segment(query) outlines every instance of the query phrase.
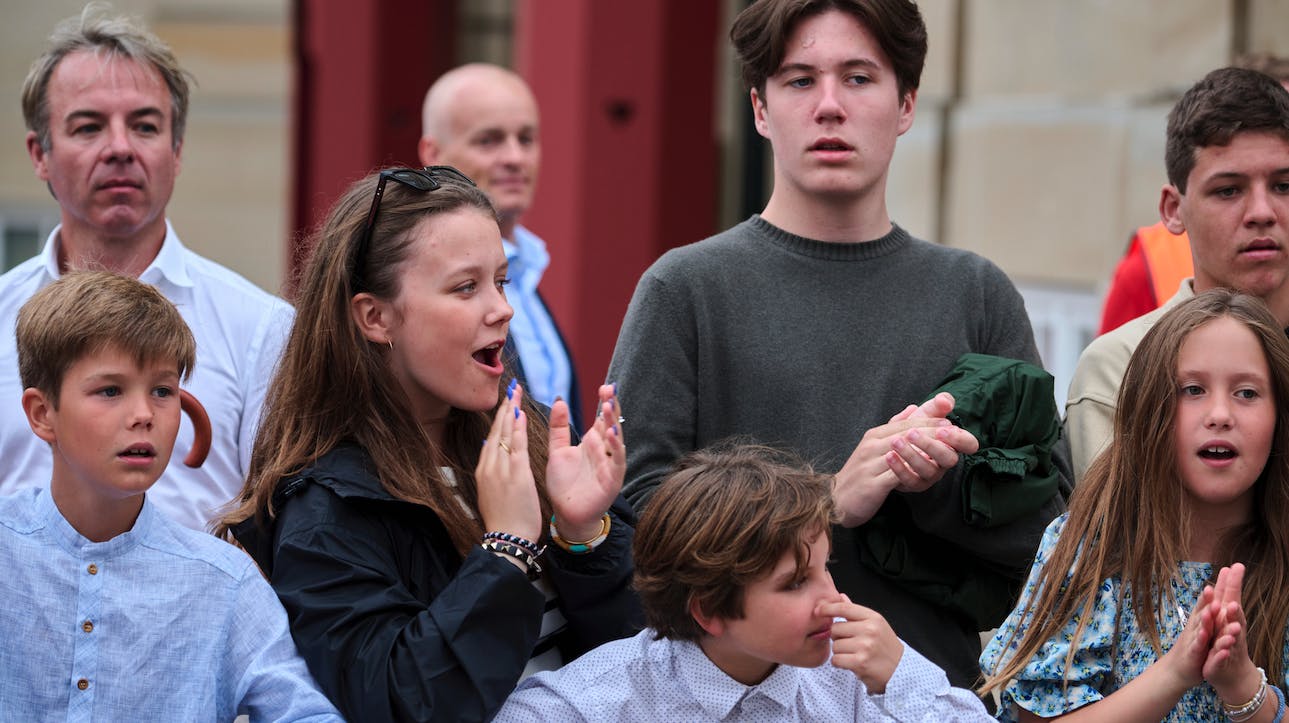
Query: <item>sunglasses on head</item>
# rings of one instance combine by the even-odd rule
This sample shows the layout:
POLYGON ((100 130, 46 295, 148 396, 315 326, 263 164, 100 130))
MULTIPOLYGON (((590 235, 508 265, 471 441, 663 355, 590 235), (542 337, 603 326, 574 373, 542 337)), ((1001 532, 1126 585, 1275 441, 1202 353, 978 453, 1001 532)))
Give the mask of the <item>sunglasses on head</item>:
POLYGON ((452 166, 426 166, 420 169, 406 168, 394 168, 381 170, 362 234, 355 248, 352 263, 352 289, 355 294, 366 289, 361 271, 365 262, 384 190, 388 181, 392 180, 422 192, 429 192, 440 188, 444 182, 468 184, 473 187, 477 184, 452 166))

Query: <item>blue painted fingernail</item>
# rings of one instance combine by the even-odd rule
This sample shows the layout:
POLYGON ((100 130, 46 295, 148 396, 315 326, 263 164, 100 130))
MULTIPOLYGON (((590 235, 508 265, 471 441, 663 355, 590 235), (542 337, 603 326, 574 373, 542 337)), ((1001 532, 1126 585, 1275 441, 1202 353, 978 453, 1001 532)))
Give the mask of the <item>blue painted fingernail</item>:
POLYGON ((611 427, 610 432, 615 436, 619 435, 618 434, 618 429, 617 425, 615 425, 611 427))
POLYGON ((612 384, 613 388, 613 393, 616 398, 618 391, 618 385, 616 382, 612 384))
POLYGON ((514 413, 515 419, 519 419, 520 415, 519 407, 515 407, 514 409, 514 413))
POLYGON ((512 378, 508 385, 506 394, 508 399, 513 398, 513 393, 517 385, 517 379, 512 378))

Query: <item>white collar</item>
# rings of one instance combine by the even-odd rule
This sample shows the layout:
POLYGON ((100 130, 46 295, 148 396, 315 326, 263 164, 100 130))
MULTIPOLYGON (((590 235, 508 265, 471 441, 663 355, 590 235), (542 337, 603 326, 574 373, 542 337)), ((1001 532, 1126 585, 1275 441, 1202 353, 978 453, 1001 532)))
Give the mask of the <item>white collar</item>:
MULTIPOLYGON (((159 286, 168 285, 175 288, 190 288, 194 285, 187 268, 185 249, 167 218, 166 223, 166 233, 162 246, 155 257, 144 271, 139 275, 140 280, 159 286)), ((60 278, 58 246, 61 228, 61 223, 52 230, 42 251, 42 263, 48 282, 60 278)))

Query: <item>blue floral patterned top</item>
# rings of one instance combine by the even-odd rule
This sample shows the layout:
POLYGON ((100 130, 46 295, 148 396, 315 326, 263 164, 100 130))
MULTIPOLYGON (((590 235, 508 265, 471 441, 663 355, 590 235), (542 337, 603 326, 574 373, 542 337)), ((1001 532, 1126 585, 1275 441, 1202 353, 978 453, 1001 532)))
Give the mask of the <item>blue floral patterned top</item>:
MULTIPOLYGON (((1140 674, 1157 659, 1147 636, 1141 631, 1132 610, 1131 589, 1125 592, 1122 610, 1115 605, 1121 582, 1117 577, 1102 582, 1095 604, 1093 617, 1082 634, 1064 692, 1062 682, 1066 659, 1078 622, 1078 615, 1068 623, 1059 635, 1047 641, 1024 669, 1002 689, 999 721, 1017 722, 1017 705, 1043 718, 1060 715, 1106 697, 1140 674)), ((1041 570, 1048 560, 1065 523, 1066 514, 1051 522, 1044 534, 1030 574, 1017 605, 982 653, 980 660, 982 670, 988 674, 1001 667, 1003 653, 1013 654, 1031 616, 1026 611, 1033 597, 1041 570), (1008 642, 1014 629, 1018 631, 1017 639, 1008 642)), ((1210 563, 1180 562, 1179 577, 1172 583, 1177 607, 1158 610, 1160 641, 1166 652, 1184 628, 1187 617, 1215 573, 1210 563)), ((1164 720, 1169 723, 1227 722, 1215 692, 1207 682, 1189 690, 1164 720)))

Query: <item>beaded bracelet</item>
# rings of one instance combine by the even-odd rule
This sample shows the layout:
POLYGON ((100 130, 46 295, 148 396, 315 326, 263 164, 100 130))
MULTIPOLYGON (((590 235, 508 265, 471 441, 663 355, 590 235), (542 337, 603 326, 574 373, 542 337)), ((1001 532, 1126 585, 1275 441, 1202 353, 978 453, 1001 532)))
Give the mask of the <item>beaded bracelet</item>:
POLYGON ((520 536, 498 531, 492 531, 487 533, 483 537, 483 541, 495 540, 515 545, 527 551, 535 558, 540 557, 545 551, 545 546, 539 546, 535 543, 525 538, 520 536))
POLYGON ((611 526, 611 516, 606 512, 602 518, 602 528, 598 535, 587 541, 581 542, 568 541, 561 537, 555 525, 555 515, 551 516, 549 530, 552 541, 562 549, 568 552, 578 554, 584 554, 592 551, 607 539, 611 526))
POLYGON ((1234 723, 1242 723, 1254 717, 1260 710, 1266 700, 1268 685, 1267 678, 1264 668, 1257 667, 1261 680, 1259 687, 1252 698, 1247 702, 1238 706, 1232 706, 1223 701, 1222 706, 1223 713, 1234 723))
POLYGON ((1278 686, 1270 686, 1277 699, 1277 710, 1272 723, 1282 723, 1286 709, 1286 704, 1285 695, 1278 686))
POLYGON ((529 580, 537 580, 542 572, 542 568, 534 557, 522 548, 505 542, 487 541, 482 544, 483 549, 493 553, 503 554, 516 559, 526 566, 526 574, 529 580))

